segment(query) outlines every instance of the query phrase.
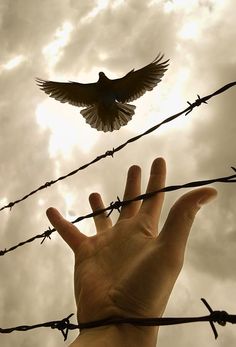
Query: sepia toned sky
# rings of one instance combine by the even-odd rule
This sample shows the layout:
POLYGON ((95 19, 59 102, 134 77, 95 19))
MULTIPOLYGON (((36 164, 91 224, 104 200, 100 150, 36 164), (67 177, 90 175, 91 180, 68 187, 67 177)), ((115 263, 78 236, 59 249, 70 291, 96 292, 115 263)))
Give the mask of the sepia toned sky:
MULTIPOLYGON (((198 94, 202 96, 212 93, 223 85, 236 80, 236 17, 234 0, 149 0, 81 0, 0 0, 0 40, 1 44, 0 69, 0 207, 23 196, 46 182, 64 175, 153 126, 172 114, 184 109, 189 101, 193 102, 198 94), (137 105, 135 114, 127 126, 111 133, 103 133, 91 128, 79 113, 81 109, 55 101, 39 90, 35 83, 35 77, 60 81, 74 80, 85 83, 97 81, 99 71, 103 71, 111 78, 121 77, 133 68, 137 69, 151 62, 161 51, 171 63, 159 86, 131 104, 137 105)), ((103 194, 106 205, 122 196, 128 167, 136 163, 142 167, 142 185, 144 193, 152 159, 161 156, 166 159, 168 172, 167 185, 178 184, 233 174, 230 166, 236 166, 236 121, 235 117, 236 88, 232 88, 196 109, 187 117, 183 116, 134 143, 128 145, 125 149, 54 185, 41 191, 13 207, 0 212, 0 250, 8 248, 46 230, 50 226, 44 211, 50 206, 56 207, 70 220, 90 212, 88 196, 93 190, 103 194)), ((199 316, 209 314, 199 299, 205 297, 214 309, 236 314, 235 292, 236 288, 236 184, 215 184, 219 197, 200 211, 191 232, 183 270, 178 278, 164 316, 199 316)), ((30 325, 63 318, 76 311, 73 294, 73 254, 56 233, 40 246, 41 239, 0 257, 0 327, 30 325)), ((234 326, 218 327, 219 337, 216 342, 208 322, 160 328, 159 347, 184 346, 230 347, 236 344, 236 331, 234 326)), ((0 346, 5 347, 67 347, 78 334, 73 330, 65 343, 59 331, 43 328, 25 332, 15 332, 0 336, 0 346)), ((162 218, 163 223, 173 202, 187 190, 167 193, 162 218)), ((77 225, 86 235, 94 235, 93 219, 89 219, 77 225)), ((76 315, 71 321, 76 324, 76 315)), ((113 217, 115 222, 117 215, 115 211, 113 217)))

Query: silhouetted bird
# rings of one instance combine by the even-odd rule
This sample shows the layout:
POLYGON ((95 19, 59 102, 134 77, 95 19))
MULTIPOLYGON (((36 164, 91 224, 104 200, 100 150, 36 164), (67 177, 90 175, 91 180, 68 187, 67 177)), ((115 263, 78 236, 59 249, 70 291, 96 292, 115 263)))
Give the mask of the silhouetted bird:
POLYGON ((116 130, 125 125, 130 121, 134 113, 135 106, 128 103, 142 96, 145 92, 153 89, 161 80, 167 68, 169 59, 161 63, 163 56, 159 54, 153 62, 138 70, 132 70, 123 77, 116 79, 109 79, 103 72, 99 72, 99 78, 97 82, 85 84, 69 81, 68 83, 48 81, 36 78, 36 82, 41 89, 51 97, 63 103, 67 102, 75 106, 87 107, 80 112, 90 126, 104 132, 116 130))

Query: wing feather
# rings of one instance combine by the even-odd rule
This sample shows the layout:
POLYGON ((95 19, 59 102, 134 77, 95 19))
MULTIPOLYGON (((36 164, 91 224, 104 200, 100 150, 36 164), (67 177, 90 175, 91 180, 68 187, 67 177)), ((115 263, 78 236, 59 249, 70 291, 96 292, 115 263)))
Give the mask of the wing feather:
POLYGON ((81 107, 84 106, 88 106, 96 103, 98 99, 96 83, 83 84, 71 81, 67 82, 55 82, 36 78, 36 82, 39 87, 42 90, 51 97, 63 103, 69 102, 72 105, 81 107))
POLYGON ((168 66, 168 60, 161 62, 164 56, 165 55, 159 54, 153 62, 138 70, 132 70, 122 78, 112 80, 112 88, 116 96, 116 99, 121 102, 130 102, 140 97, 147 91, 151 91, 161 80, 168 66))

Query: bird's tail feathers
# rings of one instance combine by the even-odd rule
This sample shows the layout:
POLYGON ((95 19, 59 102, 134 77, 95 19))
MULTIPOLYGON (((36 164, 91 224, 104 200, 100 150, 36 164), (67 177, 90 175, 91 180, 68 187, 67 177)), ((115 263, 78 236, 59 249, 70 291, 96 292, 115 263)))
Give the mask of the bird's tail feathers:
POLYGON ((102 119, 102 118, 98 113, 98 109, 96 105, 92 105, 80 111, 80 112, 85 119, 88 124, 93 128, 95 128, 99 131, 103 131, 106 132, 120 129, 120 127, 125 125, 131 120, 135 110, 136 106, 128 104, 124 104, 117 102, 116 103, 116 109, 117 111, 115 115, 111 114, 111 117, 106 118, 106 121, 102 119))
POLYGON ((103 126, 103 125, 99 117, 98 116, 97 108, 96 105, 92 105, 88 107, 80 111, 80 112, 85 119, 88 124, 93 128, 95 128, 100 131, 102 130, 103 126))
POLYGON ((117 117, 115 121, 116 126, 114 129, 114 130, 118 130, 120 127, 125 125, 131 120, 133 115, 134 115, 134 111, 136 107, 136 106, 129 104, 123 104, 118 102, 116 103, 117 105, 118 113, 117 117))

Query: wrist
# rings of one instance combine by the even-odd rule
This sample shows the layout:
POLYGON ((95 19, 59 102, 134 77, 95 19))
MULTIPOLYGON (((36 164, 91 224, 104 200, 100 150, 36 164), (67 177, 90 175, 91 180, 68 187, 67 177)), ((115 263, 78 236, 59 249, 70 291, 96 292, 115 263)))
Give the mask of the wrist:
POLYGON ((120 324, 118 325, 110 325, 98 327, 90 329, 85 329, 81 330, 79 335, 73 343, 68 347, 123 347, 127 346, 132 347, 142 346, 149 347, 154 347, 156 346, 158 331, 158 327, 148 326, 137 326, 129 324, 120 324))

